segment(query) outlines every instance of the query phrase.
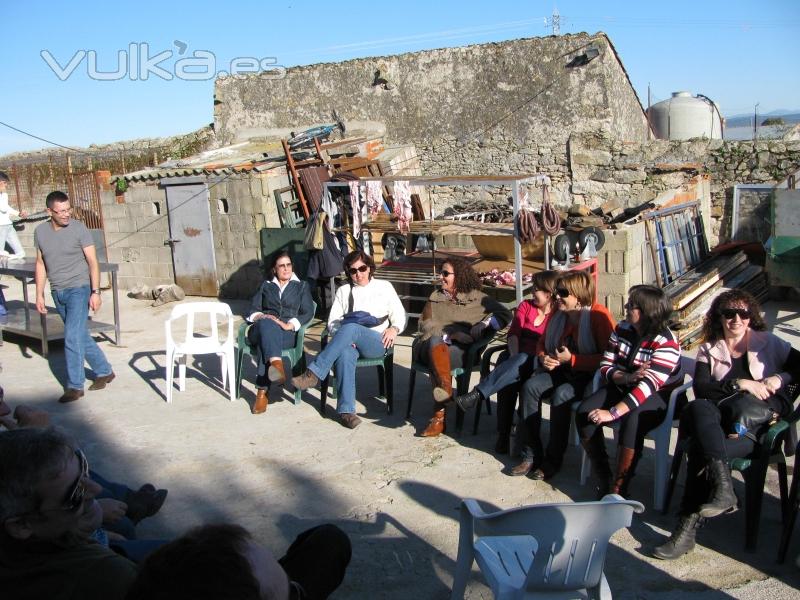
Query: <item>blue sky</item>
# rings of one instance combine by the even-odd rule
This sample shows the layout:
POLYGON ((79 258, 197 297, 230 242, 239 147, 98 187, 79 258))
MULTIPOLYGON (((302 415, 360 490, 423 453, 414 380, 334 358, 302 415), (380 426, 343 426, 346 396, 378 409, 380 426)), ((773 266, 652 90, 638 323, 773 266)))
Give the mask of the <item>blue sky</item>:
MULTIPOLYGON (((549 34, 542 21, 556 6, 562 18, 561 33, 608 32, 644 104, 649 82, 654 101, 667 98, 672 91, 683 90, 706 94, 720 104, 724 115, 750 113, 757 102, 761 114, 777 109, 800 109, 800 80, 796 77, 800 32, 799 0, 728 1, 704 0, 660 2, 604 1, 517 2, 505 0, 481 1, 328 2, 289 0, 278 2, 151 2, 4 2, 0 51, 0 121, 68 147, 190 132, 213 121, 213 79, 205 78, 210 69, 228 70, 233 60, 241 71, 256 63, 291 66, 549 34), (151 72, 146 81, 132 80, 146 70, 120 63, 118 53, 154 56, 165 51, 162 76, 151 72), (196 81, 174 77, 176 60, 197 56, 202 61, 182 72, 195 73, 196 81), (107 81, 90 77, 92 69, 107 81)), ((45 143, 0 125, 0 153, 48 147, 45 143)))

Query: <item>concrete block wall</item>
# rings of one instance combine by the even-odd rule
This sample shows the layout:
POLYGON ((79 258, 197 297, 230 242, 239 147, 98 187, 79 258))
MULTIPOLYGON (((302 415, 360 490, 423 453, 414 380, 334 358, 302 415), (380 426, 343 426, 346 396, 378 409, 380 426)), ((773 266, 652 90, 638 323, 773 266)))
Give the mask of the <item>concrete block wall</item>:
POLYGON ((110 189, 101 190, 101 196, 108 261, 119 264, 119 285, 123 291, 140 284, 145 284, 152 287, 175 282, 171 251, 164 243, 169 237, 166 196, 164 190, 151 183, 147 184, 132 184, 123 195, 117 195, 110 189))
POLYGON ((646 249, 646 240, 644 224, 639 223, 629 226, 624 225, 617 229, 604 229, 605 243, 598 255, 598 288, 597 292, 598 302, 605 305, 618 320, 622 318, 628 289, 632 286, 644 283, 655 283, 648 280, 648 270, 645 265, 646 259, 643 253, 646 249))

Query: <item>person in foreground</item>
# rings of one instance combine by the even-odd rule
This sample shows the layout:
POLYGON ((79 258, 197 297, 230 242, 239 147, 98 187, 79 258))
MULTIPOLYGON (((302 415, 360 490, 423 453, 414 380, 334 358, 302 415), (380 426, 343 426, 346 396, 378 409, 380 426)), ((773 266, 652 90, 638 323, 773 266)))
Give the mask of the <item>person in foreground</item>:
POLYGON ((103 512, 96 498, 102 487, 90 479, 87 460, 72 440, 56 429, 22 428, 0 432, 0 587, 3 598, 63 600, 122 600, 136 576, 136 565, 92 537, 102 524, 103 512))
POLYGON ((355 381, 356 363, 359 357, 372 358, 382 357, 388 349, 393 347, 396 337, 406 326, 406 312, 394 288, 390 282, 373 278, 375 264, 372 258, 361 250, 356 250, 345 256, 344 267, 351 281, 337 290, 328 319, 328 331, 332 338, 304 373, 292 380, 293 385, 302 391, 315 386, 334 368, 337 386, 337 411, 343 426, 354 429, 362 422, 356 414, 355 381))
POLYGON ((348 536, 334 525, 322 525, 301 533, 289 548, 285 556, 278 560, 265 548, 257 543, 244 528, 232 524, 203 525, 157 550, 148 557, 141 567, 138 577, 127 595, 127 600, 324 600, 341 584, 351 557, 351 546, 348 536))
POLYGON ((591 461, 593 471, 598 481, 598 499, 610 493, 627 497, 629 484, 642 453, 645 435, 664 420, 666 410, 665 387, 669 378, 680 371, 680 347, 677 337, 667 326, 672 310, 670 299, 660 288, 649 285, 639 285, 630 288, 625 309, 626 319, 618 324, 610 338, 600 366, 600 376, 605 386, 581 402, 575 417, 582 445, 591 461), (612 479, 602 426, 619 422, 616 476, 612 479))
POLYGON ((498 454, 509 454, 510 436, 517 399, 521 382, 527 380, 532 374, 534 365, 538 340, 543 334, 556 306, 555 297, 555 290, 558 273, 554 271, 539 271, 532 277, 532 299, 522 301, 518 306, 507 335, 508 343, 507 350, 503 351, 494 370, 471 391, 465 395, 455 397, 455 402, 465 411, 472 407, 480 399, 488 399, 492 394, 498 393, 497 408, 498 436, 495 449, 498 454))
POLYGON ((694 549, 697 529, 705 518, 711 518, 736 509, 737 503, 728 462, 731 458, 744 457, 753 452, 758 437, 752 433, 738 435, 720 410, 724 404, 743 395, 751 396, 747 401, 760 401, 771 409, 774 418, 785 416, 792 410, 792 400, 787 391, 787 385, 800 379, 800 353, 787 342, 767 331, 757 300, 746 291, 735 289, 720 293, 713 301, 705 317, 703 328, 703 342, 698 351, 693 386, 696 399, 688 404, 681 415, 679 436, 689 440, 687 478, 677 526, 667 541, 653 550, 654 557, 673 560, 694 549))
POLYGON ((508 472, 513 476, 531 475, 534 480, 547 480, 559 472, 568 441, 572 403, 583 398, 584 390, 589 383, 602 358, 602 353, 615 326, 613 318, 605 306, 594 303, 595 289, 591 276, 584 271, 569 271, 559 276, 556 289, 558 311, 554 313, 537 345, 538 368, 531 378, 522 386, 521 399, 524 421, 518 430, 522 443, 522 460, 508 472), (550 436, 545 453, 542 448, 540 425, 541 400, 544 394, 551 391, 550 436))
POLYGON ((419 434, 424 437, 438 436, 445 431, 445 404, 453 401, 451 368, 462 366, 464 357, 471 343, 485 336, 489 336, 506 327, 512 319, 511 313, 503 304, 481 291, 481 281, 478 275, 464 259, 452 257, 442 264, 440 272, 441 287, 432 293, 423 309, 419 322, 420 335, 414 340, 412 347, 413 360, 430 367, 433 382, 434 414, 427 427, 419 434))
POLYGON ((250 311, 247 320, 251 324, 247 330, 247 341, 260 349, 260 364, 256 382, 257 394, 255 403, 252 409, 252 414, 260 414, 266 411, 268 404, 268 389, 270 381, 280 384, 285 383, 285 371, 281 353, 283 349, 294 347, 296 340, 296 332, 313 317, 313 300, 307 283, 302 281, 294 274, 290 254, 285 251, 279 251, 273 258, 271 266, 272 279, 264 281, 252 299, 250 311))
POLYGON ((44 296, 46 279, 50 280, 52 296, 57 310, 64 323, 64 343, 66 362, 67 380, 64 393, 58 400, 62 403, 73 402, 84 396, 84 361, 88 362, 95 374, 95 380, 88 389, 92 391, 105 388, 115 377, 110 364, 89 332, 87 324, 89 309, 97 311, 101 308, 100 269, 92 236, 84 224, 71 218, 72 210, 69 198, 62 191, 52 191, 46 198, 46 206, 51 220, 38 226, 34 232, 34 244, 36 248, 35 278, 36 294, 36 308, 42 314, 48 314, 44 296))

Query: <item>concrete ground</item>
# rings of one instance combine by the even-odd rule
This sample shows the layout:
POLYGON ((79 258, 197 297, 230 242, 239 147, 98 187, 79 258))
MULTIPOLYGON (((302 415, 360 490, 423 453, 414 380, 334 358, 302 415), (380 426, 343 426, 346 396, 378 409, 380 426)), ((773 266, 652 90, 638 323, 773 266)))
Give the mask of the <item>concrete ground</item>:
MULTIPOLYGON (((570 446, 563 470, 549 483, 509 477, 500 472, 512 459, 493 455, 495 417, 482 415, 478 435, 427 439, 414 436, 431 414, 430 384, 425 376, 418 376, 412 420, 406 421, 411 337, 400 337, 395 360, 395 412, 388 416, 385 402, 378 398, 374 369, 359 369, 359 412, 366 422, 353 431, 319 415, 319 391, 306 392, 299 407, 292 404, 288 391, 273 390, 267 414, 252 416, 254 366, 247 365, 241 399, 231 404, 221 388, 217 357, 199 356, 191 360, 185 392, 174 392, 172 405, 165 402, 164 322, 174 305, 151 308, 146 302, 121 298, 122 345, 101 341, 118 377, 106 390, 91 392, 70 406, 57 404, 64 372, 62 346, 54 343, 48 360, 43 358, 35 341, 7 335, 2 350, 2 382, 9 404, 28 403, 50 411, 55 422, 78 436, 95 470, 137 487, 147 481, 169 489, 169 498, 159 515, 140 524, 141 537, 171 538, 200 523, 230 521, 243 524, 278 555, 301 530, 322 522, 333 522, 346 530, 353 540, 354 558, 337 598, 448 598, 456 558, 459 501, 465 497, 477 498, 488 507, 507 508, 531 503, 591 499, 592 490, 578 484, 579 451, 570 446)), ((786 565, 775 563, 781 524, 775 471, 770 470, 757 553, 744 552, 744 511, 715 519, 699 532, 697 550, 678 560, 666 563, 649 557, 649 549, 661 542, 676 520, 650 510, 635 516, 633 526, 616 534, 605 571, 616 599, 663 599, 689 595, 701 598, 796 598, 800 572, 793 562, 800 551, 800 532, 795 533, 786 565)), ((775 332, 797 346, 800 339, 800 304, 771 302, 765 309, 775 332)), ((649 445, 631 489, 633 499, 652 504, 652 449, 649 445)), ((492 597, 475 569, 466 596, 473 599, 492 597)), ((21 299, 20 284, 6 277, 3 282, 8 299, 21 299)), ((313 354, 319 347, 320 326, 312 328, 306 344, 313 354)), ((111 320, 110 298, 107 293, 98 319, 111 320)), ((232 303, 235 313, 243 312, 245 303, 232 303)), ((737 480, 737 492, 743 496, 742 480, 737 480)), ((333 414, 334 401, 329 399, 328 415, 333 414)))

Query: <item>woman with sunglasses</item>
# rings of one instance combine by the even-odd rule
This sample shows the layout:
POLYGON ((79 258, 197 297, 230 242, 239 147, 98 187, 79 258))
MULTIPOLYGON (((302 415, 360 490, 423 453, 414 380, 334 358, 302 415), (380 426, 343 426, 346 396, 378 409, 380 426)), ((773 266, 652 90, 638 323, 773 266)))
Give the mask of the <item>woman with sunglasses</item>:
POLYGON ((497 407, 498 435, 495 450, 498 454, 509 454, 510 436, 517 399, 521 382, 526 380, 532 375, 536 352, 537 342, 544 332, 556 306, 555 288, 559 273, 552 271, 542 271, 535 274, 532 281, 532 299, 522 301, 517 309, 508 332, 508 348, 500 355, 496 368, 467 395, 455 397, 455 401, 464 411, 473 407, 480 398, 487 399, 493 394, 497 392, 497 407))
POLYGON ((522 460, 508 472, 513 476, 531 475, 534 480, 548 480, 559 471, 567 447, 572 403, 582 398, 585 388, 590 382, 602 358, 602 353, 615 326, 614 320, 606 307, 594 302, 595 288, 592 277, 585 271, 567 271, 560 276, 556 284, 557 308, 537 346, 538 367, 534 374, 522 387, 523 426, 517 430, 522 442, 522 460), (550 437, 545 451, 540 436, 541 402, 544 395, 551 392, 550 437))
POLYGON ((310 321, 313 316, 313 303, 308 284, 302 281, 294 274, 290 254, 285 251, 279 251, 273 258, 271 266, 272 279, 264 281, 252 300, 247 319, 250 324, 246 334, 249 343, 260 349, 260 359, 256 381, 257 395, 252 410, 252 414, 260 414, 266 411, 268 404, 268 397, 267 393, 270 381, 282 385, 285 381, 285 371, 281 354, 283 349, 294 347, 296 334, 302 325, 310 321))
POLYGON ((331 339, 325 347, 302 375, 291 380, 300 391, 315 387, 334 367, 337 387, 337 412, 343 426, 354 430, 362 420, 356 415, 355 380, 356 362, 360 357, 377 358, 384 356, 386 351, 393 346, 396 338, 406 325, 406 312, 391 282, 372 278, 376 266, 371 256, 358 249, 345 256, 344 268, 352 283, 338 287, 328 319, 328 329, 331 339))
POLYGON ((693 385, 696 399, 688 404, 681 414, 679 436, 689 439, 687 478, 678 525, 666 542, 654 550, 653 555, 662 559, 675 559, 694 548, 696 530, 703 520, 734 510, 737 504, 728 463, 728 459, 749 456, 757 444, 751 437, 728 435, 723 428, 719 402, 740 392, 747 393, 764 402, 772 409, 776 417, 785 416, 792 410, 792 400, 787 392, 787 385, 800 379, 800 353, 787 342, 767 331, 758 302, 750 293, 738 288, 720 293, 713 301, 705 317, 702 333, 704 342, 698 350, 693 385))
POLYGON ((643 449, 645 435, 663 421, 666 413, 665 395, 670 388, 666 387, 671 376, 676 376, 680 370, 680 347, 677 337, 667 326, 672 310, 672 303, 662 289, 651 285, 637 285, 630 288, 625 306, 625 320, 618 324, 610 338, 600 366, 600 377, 606 385, 581 402, 575 417, 582 445, 591 461, 593 472, 599 481, 598 498, 610 493, 627 496, 627 489, 643 449), (612 479, 602 426, 619 422, 616 476, 612 479))
POLYGON ((460 258, 449 257, 440 270, 441 287, 432 293, 419 319, 419 335, 412 344, 412 356, 414 361, 429 366, 433 382, 434 414, 426 428, 420 435, 424 437, 438 436, 445 431, 445 404, 452 401, 452 382, 451 369, 462 365, 464 356, 472 342, 506 327, 512 319, 511 313, 503 304, 481 291, 481 279, 466 261, 460 258))

